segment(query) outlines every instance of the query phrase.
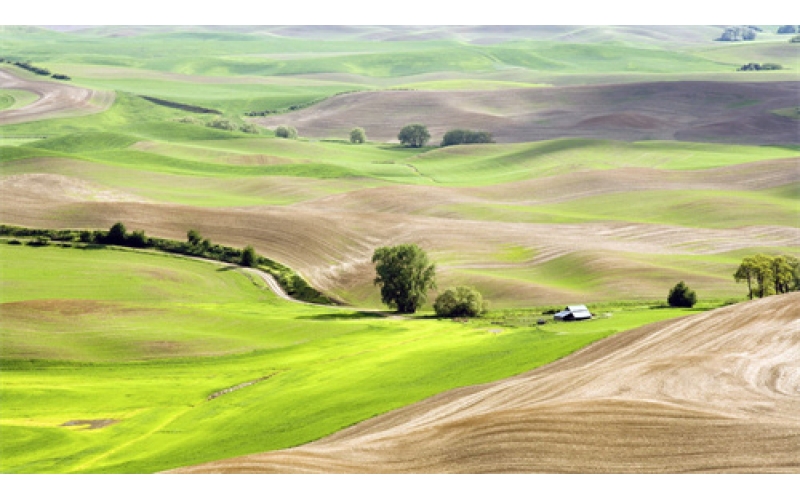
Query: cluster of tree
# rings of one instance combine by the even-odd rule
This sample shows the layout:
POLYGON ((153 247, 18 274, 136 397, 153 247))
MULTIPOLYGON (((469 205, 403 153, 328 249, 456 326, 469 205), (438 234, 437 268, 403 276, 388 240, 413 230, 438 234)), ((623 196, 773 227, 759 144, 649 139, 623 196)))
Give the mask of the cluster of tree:
POLYGON ((668 304, 672 307, 693 307, 697 301, 696 293, 692 290, 682 281, 681 281, 673 287, 669 292, 667 300, 668 304))
POLYGON ((487 132, 466 130, 464 129, 455 129, 449 131, 445 134, 441 143, 441 147, 464 144, 487 143, 493 143, 494 141, 491 133, 487 132))
POLYGON ((275 130, 275 136, 281 138, 292 139, 296 139, 298 135, 297 131, 293 126, 279 125, 275 130))
POLYGON ((755 26, 736 26, 726 28, 720 37, 715 40, 720 41, 746 41, 755 40, 757 32, 762 30, 755 26))
POLYGON ((766 63, 760 64, 751 62, 740 67, 737 71, 750 71, 773 70, 779 70, 783 69, 782 65, 775 63, 766 63))
POLYGON ((48 76, 48 75, 52 78, 59 80, 72 80, 69 76, 62 74, 56 73, 52 73, 47 69, 35 66, 29 62, 15 61, 5 58, 0 58, 0 63, 9 63, 26 70, 41 76, 48 76))
POLYGON ((203 238, 197 230, 188 230, 186 241, 180 241, 146 236, 144 230, 129 232, 122 222, 117 222, 108 231, 96 230, 61 230, 33 229, 4 225, 0 225, 0 236, 31 237, 35 246, 46 246, 52 241, 85 243, 91 245, 111 245, 138 248, 150 248, 166 252, 203 258, 250 267, 257 267, 268 272, 275 277, 285 291, 291 296, 302 301, 331 304, 331 300, 312 287, 300 276, 291 269, 270 259, 258 255, 252 246, 239 249, 212 243, 208 238, 203 238))
POLYGON ((762 254, 745 257, 739 267, 733 275, 737 283, 744 281, 748 284, 748 299, 756 297, 762 298, 766 296, 800 290, 800 261, 796 257, 784 255, 773 256, 762 254))
POLYGON ((800 32, 800 26, 792 25, 783 25, 778 28, 777 31, 778 34, 791 34, 800 32))
POLYGON ((251 123, 247 123, 240 125, 238 125, 232 121, 227 119, 216 119, 206 123, 206 126, 218 129, 232 131, 239 131, 252 134, 259 134, 260 132, 259 128, 255 125, 251 123))
MULTIPOLYGON (((382 302, 402 313, 413 313, 426 302, 428 290, 436 289, 435 264, 431 263, 426 253, 416 244, 402 244, 391 247, 382 247, 375 250, 372 260, 376 267, 376 277, 373 284, 380 286, 382 302)), ((433 307, 439 317, 474 317, 486 312, 487 303, 476 289, 466 286, 458 286, 449 288, 437 297, 433 307)))
MULTIPOLYGON (((490 132, 474 131, 463 129, 454 129, 449 131, 445 134, 441 143, 441 147, 463 144, 490 143, 495 142, 490 132)), ((426 126, 421 124, 411 124, 402 128, 398 135, 398 140, 405 146, 418 148, 425 146, 430 139, 430 134, 426 126)))

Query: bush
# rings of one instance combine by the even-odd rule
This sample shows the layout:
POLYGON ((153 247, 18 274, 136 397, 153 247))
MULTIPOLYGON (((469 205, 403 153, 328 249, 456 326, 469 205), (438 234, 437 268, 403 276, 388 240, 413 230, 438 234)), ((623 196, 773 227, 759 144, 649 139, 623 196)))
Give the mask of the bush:
POLYGON ((275 136, 280 138, 293 139, 297 138, 297 130, 291 126, 281 125, 276 128, 275 132, 275 136))
POLYGON ((197 125, 203 125, 204 123, 203 121, 195 117, 191 116, 186 116, 179 118, 175 119, 176 122, 197 125))
POLYGON ((672 307, 688 307, 690 308, 694 306, 697 300, 695 292, 690 289, 682 280, 670 290, 668 297, 668 304, 672 307))
POLYGON ((260 129, 255 125, 251 123, 247 123, 243 125, 240 129, 242 132, 252 134, 260 134, 260 129))
POLYGON ((12 239, 7 242, 8 245, 21 245, 21 242, 18 240, 16 239, 12 239))
POLYGON ((50 239, 44 236, 38 236, 33 239, 27 243, 30 246, 37 247, 48 246, 50 243, 50 239))
POLYGON ((366 135, 364 129, 359 127, 355 127, 357 128, 352 129, 350 133, 350 142, 354 144, 363 144, 366 140, 366 135))
POLYGON ((494 142, 492 134, 488 132, 482 132, 460 129, 455 129, 447 132, 444 136, 441 145, 443 147, 462 144, 489 143, 494 142))
POLYGON ((223 130, 234 131, 239 128, 231 121, 226 119, 216 119, 212 121, 207 123, 207 126, 210 127, 219 129, 223 130))
POLYGON ((105 237, 103 243, 114 245, 124 245, 126 241, 126 227, 120 222, 116 222, 111 228, 108 233, 105 237))
POLYGON ((436 300, 434 306, 437 316, 444 317, 476 317, 484 312, 484 302, 480 293, 474 288, 467 286, 448 287, 436 300))
POLYGON ((414 124, 403 127, 398 135, 398 140, 404 145, 411 147, 422 147, 427 143, 430 138, 430 134, 425 126, 420 124, 414 124))

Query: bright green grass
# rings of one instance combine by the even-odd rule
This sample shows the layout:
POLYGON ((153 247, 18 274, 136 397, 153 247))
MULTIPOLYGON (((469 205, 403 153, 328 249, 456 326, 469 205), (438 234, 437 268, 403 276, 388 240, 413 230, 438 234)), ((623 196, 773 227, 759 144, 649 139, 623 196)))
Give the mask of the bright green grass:
POLYGON ((0 110, 13 109, 23 107, 36 101, 39 97, 38 95, 27 91, 16 89, 0 89, 0 110))
POLYGON ((783 108, 774 110, 771 112, 777 115, 780 116, 788 117, 796 120, 800 120, 800 106, 795 106, 797 107, 783 108))
POLYGON ((685 310, 631 310, 591 323, 533 328, 504 327, 500 334, 490 332, 490 323, 478 321, 466 324, 422 319, 407 321, 376 319, 358 313, 287 303, 253 285, 243 274, 217 265, 126 251, 15 247, 0 245, 2 268, 2 406, 0 410, 2 471, 7 473, 56 472, 149 472, 216 459, 293 446, 322 437, 353 423, 455 387, 497 380, 545 364, 602 337, 649 322, 687 314, 685 310), (61 426, 70 420, 119 419, 117 424, 98 430, 61 426), (269 379, 207 402, 208 394, 267 375, 269 379))

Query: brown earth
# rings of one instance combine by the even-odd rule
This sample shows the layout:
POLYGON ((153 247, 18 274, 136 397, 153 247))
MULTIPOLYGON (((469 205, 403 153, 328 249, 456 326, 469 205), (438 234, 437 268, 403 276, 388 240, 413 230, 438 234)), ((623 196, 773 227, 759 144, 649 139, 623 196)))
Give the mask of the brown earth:
POLYGON ((797 106, 800 82, 762 82, 758 83, 689 81, 506 89, 487 91, 391 91, 363 92, 336 96, 317 105, 290 114, 254 119, 257 123, 269 127, 285 124, 295 126, 302 136, 314 138, 347 137, 352 127, 363 126, 369 139, 379 141, 396 141, 399 130, 409 123, 421 123, 427 126, 432 136, 431 143, 438 143, 446 131, 455 128, 490 131, 498 142, 511 143, 570 137, 594 138, 630 141, 651 139, 748 144, 795 144, 800 142, 796 120, 771 114, 771 110, 797 106))
POLYGON ((552 364, 512 378, 488 384, 452 390, 410 406, 373 418, 313 443, 291 449, 218 461, 171 471, 179 473, 686 473, 800 473, 800 302, 796 293, 758 300, 648 326, 607 338, 552 364))
POLYGON ((0 69, 0 88, 26 90, 39 96, 38 100, 24 107, 0 111, 0 125, 5 125, 68 116, 76 116, 97 113, 108 109, 114 101, 115 93, 108 91, 99 91, 79 87, 68 84, 36 79, 27 79, 9 70, 0 69))
MULTIPOLYGON (((321 189, 308 201, 282 206, 204 208, 153 202, 112 189, 100 190, 94 184, 55 174, 18 174, 0 179, 0 220, 7 224, 53 228, 107 228, 121 219, 130 230, 146 230, 148 235, 184 240, 187 229, 194 228, 215 242, 240 247, 252 244, 258 252, 294 268, 314 285, 338 298, 363 303, 376 299, 371 253, 379 246, 415 242, 427 250, 439 265, 440 285, 454 284, 472 270, 510 271, 506 278, 471 274, 468 281, 481 288, 495 304, 550 304, 579 300, 572 292, 513 278, 514 269, 521 272, 567 254, 579 255, 586 267, 606 278, 592 293, 581 291, 581 302, 627 298, 663 299, 665 287, 682 278, 719 296, 740 296, 744 289, 727 276, 720 278, 707 274, 713 270, 698 264, 697 272, 685 277, 684 271, 644 263, 648 256, 710 255, 742 249, 796 247, 800 237, 800 228, 768 225, 715 229, 614 221, 573 224, 553 224, 472 220, 452 208, 462 204, 501 203, 513 205, 533 205, 560 202, 594 195, 642 190, 689 189, 750 191, 787 185, 798 182, 797 161, 774 160, 699 171, 669 171, 635 168, 583 172, 502 185, 472 188, 449 188, 430 186, 389 186, 361 189, 325 196, 321 189), (522 262, 503 262, 496 254, 511 245, 533 250, 533 257, 522 262), (630 272, 636 279, 625 278, 624 272, 630 272), (638 253, 640 261, 630 259, 638 253)), ((315 186, 317 181, 305 179, 305 192, 315 186)))

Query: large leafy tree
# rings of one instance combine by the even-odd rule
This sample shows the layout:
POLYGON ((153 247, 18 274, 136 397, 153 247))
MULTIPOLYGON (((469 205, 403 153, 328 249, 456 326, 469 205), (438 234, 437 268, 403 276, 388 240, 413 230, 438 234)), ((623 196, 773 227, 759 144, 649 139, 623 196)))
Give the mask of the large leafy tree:
POLYGON ((398 140, 404 145, 412 147, 423 147, 427 142, 431 138, 426 126, 419 124, 411 124, 402 128, 398 135, 398 140))
POLYGON ((435 264, 430 263, 427 255, 421 248, 414 244, 403 244, 392 247, 382 247, 375 250, 371 261, 376 265, 376 277, 373 284, 381 286, 382 301, 390 307, 396 307, 399 313, 414 313, 427 299, 427 291, 436 287, 435 280, 435 264))

